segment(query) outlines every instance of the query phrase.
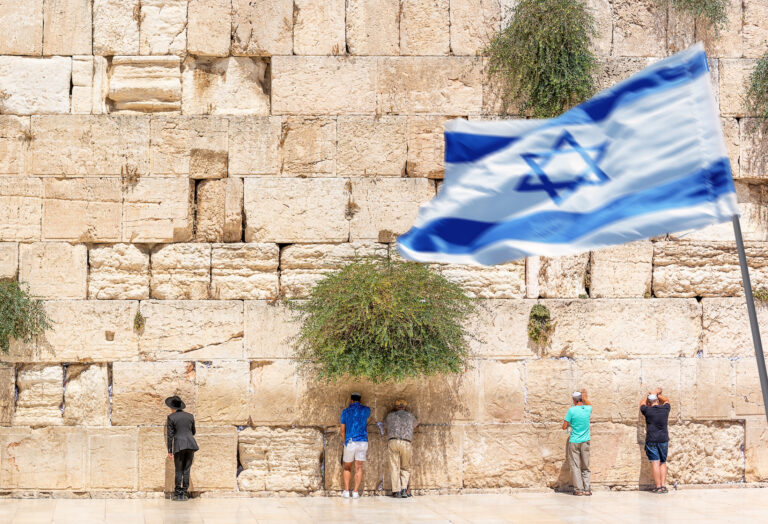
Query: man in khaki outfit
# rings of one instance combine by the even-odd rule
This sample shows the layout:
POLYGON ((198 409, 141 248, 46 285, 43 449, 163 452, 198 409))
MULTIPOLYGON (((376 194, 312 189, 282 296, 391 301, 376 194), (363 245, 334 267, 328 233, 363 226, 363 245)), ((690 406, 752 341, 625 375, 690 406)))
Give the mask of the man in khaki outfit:
POLYGON ((388 453, 391 477, 392 491, 392 496, 396 498, 403 498, 411 496, 407 490, 410 474, 410 468, 412 456, 412 443, 414 430, 418 424, 416 417, 406 410, 407 404, 405 400, 398 400, 394 403, 395 409, 386 416, 385 423, 387 428, 388 446, 388 453))

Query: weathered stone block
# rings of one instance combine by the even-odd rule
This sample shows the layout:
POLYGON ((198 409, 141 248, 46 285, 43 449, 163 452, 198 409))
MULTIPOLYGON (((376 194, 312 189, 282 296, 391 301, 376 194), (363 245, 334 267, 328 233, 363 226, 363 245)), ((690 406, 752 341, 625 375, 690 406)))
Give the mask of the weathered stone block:
POLYGON ((299 325, 290 309, 286 305, 275 304, 265 301, 245 301, 245 356, 250 359, 267 359, 290 358, 293 350, 291 346, 293 339, 298 332, 299 325))
POLYGON ((299 380, 297 376, 297 367, 295 361, 284 359, 271 360, 251 361, 250 378, 249 413, 251 425, 278 425, 311 424, 299 415, 299 380))
POLYGON ((334 175, 336 168, 336 119, 294 118, 287 118, 283 124, 281 139, 282 147, 282 157, 281 172, 288 174, 311 175, 334 175))
POLYGON ((346 8, 346 36, 347 44, 350 54, 357 55, 399 55, 400 0, 348 0, 346 8))
POLYGON ((229 57, 227 58, 189 58, 184 62, 182 76, 183 88, 182 109, 184 114, 231 115, 269 115, 270 111, 269 79, 267 75, 268 64, 264 59, 247 57, 229 57))
POLYGON ((628 56, 661 57, 666 56, 666 30, 667 20, 666 5, 659 4, 651 0, 617 0, 613 1, 614 19, 613 42, 613 56, 628 56))
POLYGON ((166 175, 189 174, 191 178, 222 178, 227 176, 228 121, 222 118, 210 117, 167 116, 153 118, 150 125, 151 141, 150 149, 152 164, 152 173, 166 175))
POLYGON ((0 115, 0 174, 21 174, 25 172, 25 160, 27 148, 27 141, 24 137, 30 133, 30 123, 28 118, 23 117, 0 115))
POLYGON ((196 240, 200 242, 238 242, 242 237, 243 178, 230 177, 222 180, 203 180, 197 187, 196 240))
POLYGON ((599 57, 597 62, 598 66, 598 70, 596 74, 596 85, 599 90, 604 90, 629 77, 651 64, 655 60, 652 58, 617 56, 612 57, 599 57))
POLYGON ((653 244, 649 241, 639 241, 628 244, 599 250, 591 252, 589 292, 590 296, 596 298, 630 297, 637 298, 643 297, 650 293, 651 287, 653 252, 653 244))
POLYGON ((122 203, 122 192, 120 178, 106 178, 45 179, 43 183, 44 191, 42 227, 42 236, 44 240, 63 240, 85 242, 112 242, 119 241, 121 237, 122 203))
MULTIPOLYGON (((741 276, 735 242, 658 242, 654 244, 653 292, 656 297, 735 296, 743 295, 741 276)), ((760 242, 746 244, 747 258, 751 271, 753 281, 758 282, 768 281, 768 244, 760 242)))
POLYGON ((743 54, 742 24, 743 20, 742 0, 728 0, 726 7, 727 21, 724 27, 716 31, 705 17, 696 21, 696 36, 705 42, 707 55, 712 58, 740 58, 743 54))
POLYGON ((92 2, 88 0, 48 0, 43 3, 43 55, 67 55, 88 54, 92 53, 92 2))
POLYGON ((87 455, 87 443, 85 428, 59 427, 49 427, 40 429, 20 428, 8 428, 0 429, 0 443, 2 447, 2 464, 0 468, 4 489, 31 489, 78 490, 86 487, 87 477, 86 459, 87 455))
POLYGON ((112 59, 108 96, 114 110, 123 110, 153 112, 158 111, 176 111, 181 109, 181 89, 180 58, 175 56, 119 56, 112 59))
POLYGON ((282 123, 280 117, 241 117, 230 119, 229 132, 229 169, 230 175, 254 175, 277 174, 280 169, 280 142, 282 134, 282 123))
POLYGON ((0 426, 10 426, 13 422, 15 406, 16 382, 16 373, 14 365, 4 363, 0 365, 0 426))
POLYGON ((72 245, 64 243, 47 242, 30 244, 21 244, 20 249, 20 280, 28 283, 31 294, 38 297, 63 299, 67 298, 82 299, 86 298, 87 276, 87 250, 85 245, 72 245))
POLYGON ((131 301, 103 301, 58 300, 46 302, 46 310, 53 322, 53 327, 38 338, 38 344, 41 358, 47 361, 80 362, 109 362, 115 360, 135 360, 138 355, 138 334, 134 329, 134 318, 138 309, 138 303, 131 301))
MULTIPOLYGON (((595 23, 596 35, 592 37, 592 46, 595 53, 599 56, 608 56, 611 54, 613 41, 613 11, 612 0, 586 0, 585 5, 591 12, 595 19, 595 23)), ((506 0, 502 0, 502 5, 503 6, 506 0)), ((504 6, 501 11, 504 12, 504 6)))
POLYGON ((586 287, 589 264, 589 253, 582 253, 577 255, 572 255, 553 258, 547 257, 528 257, 527 262, 527 297, 532 298, 578 298, 586 295, 586 287))
POLYGON ((196 379, 197 383, 196 396, 196 421, 201 424, 207 423, 233 425, 244 425, 248 423, 248 404, 250 373, 250 365, 248 361, 242 360, 232 361, 227 360, 210 363, 202 363, 196 367, 196 379))
POLYGON ((744 444, 744 428, 741 422, 712 422, 706 423, 687 422, 670 427, 670 444, 668 483, 709 484, 741 481, 743 475, 742 456, 742 448, 744 444))
POLYGON ((109 410, 110 411, 108 370, 105 364, 84 365, 72 364, 66 368, 65 379, 64 412, 63 416, 65 424, 80 426, 110 426, 109 410))
POLYGON ((748 417, 745 422, 745 440, 744 444, 745 464, 745 482, 764 482, 768 477, 768 446, 765 445, 768 441, 768 427, 764 416, 757 416, 755 417, 748 417))
POLYGON ((521 359, 534 357, 537 353, 537 349, 529 342, 527 335, 527 326, 531 307, 537 302, 532 300, 484 300, 479 305, 478 311, 473 318, 468 321, 468 330, 475 335, 476 339, 470 340, 470 346, 473 352, 478 356, 517 358, 521 359))
POLYGON ((149 253, 144 247, 131 244, 115 244, 111 245, 93 245, 89 250, 88 298, 109 300, 122 299, 134 299, 139 300, 149 298, 149 253))
POLYGON ((719 59, 719 75, 720 109, 721 115, 741 117, 746 115, 744 104, 744 90, 748 80, 756 64, 756 60, 738 59, 719 59))
POLYGON ((10 56, 0 56, 0 92, 3 96, 0 102, 0 108, 4 114, 13 114, 24 115, 54 113, 69 113, 70 109, 69 93, 70 89, 72 59, 67 57, 34 58, 10 56))
POLYGON ((31 0, 24 2, 11 1, 3 3, 0 7, 0 24, 4 29, 4 37, 0 43, 0 55, 41 55, 43 38, 43 0, 31 0))
POLYGON ((238 436, 239 457, 244 470, 238 477, 238 485, 241 491, 290 491, 307 492, 316 491, 322 488, 323 432, 315 428, 275 428, 260 427, 244 429, 238 436))
POLYGON ((180 360, 184 359, 193 360, 233 359, 243 358, 243 303, 236 301, 164 301, 143 302, 141 309, 146 319, 146 326, 139 343, 140 352, 146 360, 180 360))
POLYGON ((666 29, 667 37, 667 45, 668 53, 672 54, 680 52, 690 47, 696 43, 695 32, 695 17, 688 12, 677 9, 671 5, 667 5, 667 25, 666 29))
POLYGON ((30 144, 30 168, 35 174, 62 176, 67 175, 124 175, 133 173, 141 175, 149 172, 149 119, 141 116, 117 115, 89 116, 81 115, 69 116, 32 116, 32 130, 34 137, 30 144))
POLYGON ((272 114, 373 114, 376 110, 376 102, 377 64, 376 59, 364 57, 328 57, 276 56, 271 60, 272 86, 272 114))
POLYGON ((410 229, 418 215, 419 206, 435 196, 435 189, 432 181, 422 178, 396 178, 375 178, 351 179, 351 203, 350 240, 377 240, 381 242, 390 242, 410 229))
POLYGON ((4 243, 0 243, 0 280, 15 280, 18 273, 18 243, 2 242, 4 243))
POLYGON ((753 126, 759 125, 759 120, 754 118, 740 118, 740 125, 739 171, 738 172, 740 178, 745 179, 754 179, 761 182, 768 178, 768 162, 766 159, 766 143, 763 132, 753 129, 753 126))
POLYGON ((734 362, 733 391, 733 405, 734 411, 737 416, 750 415, 760 415, 765 413, 757 367, 754 356, 743 358, 734 362))
POLYGON ((151 255, 151 294, 152 298, 167 300, 176 300, 183 299, 196 300, 207 299, 209 295, 211 258, 211 249, 210 244, 167 244, 155 248, 151 255))
POLYGON ((481 405, 484 412, 483 420, 498 422, 517 422, 522 421, 524 416, 525 394, 524 364, 520 362, 515 362, 504 360, 484 360, 478 362, 483 398, 481 405))
MULTIPOLYGON (((662 388, 663 395, 670 399, 671 409, 669 418, 670 422, 678 419, 681 413, 681 407, 684 394, 682 388, 682 363, 681 359, 663 358, 649 358, 641 360, 641 390, 637 400, 637 407, 639 411, 639 403, 643 395, 653 391, 657 388, 662 388)), ((637 419, 643 423, 642 418, 637 419)))
POLYGON ((432 266, 449 280, 458 284, 472 297, 487 299, 498 299, 525 298, 525 263, 522 259, 514 262, 485 267, 456 264, 437 264, 432 266))
POLYGON ((405 0, 401 2, 400 21, 400 55, 447 55, 450 51, 450 29, 449 0, 405 0))
POLYGON ((201 490, 235 490, 237 486, 237 459, 238 437, 236 427, 205 427, 199 429, 196 438, 200 448, 199 452, 195 453, 195 465, 192 469, 190 483, 190 490, 194 491, 201 490))
POLYGON ((43 189, 41 180, 37 178, 17 177, 10 177, 2 176, 0 180, 0 240, 11 240, 30 241, 39 240, 41 235, 43 189))
POLYGON ((187 52, 193 55, 228 56, 230 50, 231 28, 231 0, 190 0, 188 5, 187 46, 187 52))
POLYGON ((91 428, 87 429, 88 447, 89 485, 92 489, 137 490, 139 464, 139 428, 91 428))
POLYGON ((683 360, 681 371, 681 388, 682 392, 681 405, 682 420, 719 420, 732 418, 732 378, 733 370, 732 361, 726 358, 705 358, 683 360))
POLYGON ((123 242, 184 242, 192 240, 194 210, 193 205, 193 182, 184 177, 175 177, 171 178, 140 178, 137 182, 127 184, 124 190, 123 223, 123 242))
MULTIPOLYGON (((702 349, 705 356, 754 357, 754 352, 745 299, 741 298, 706 298, 702 300, 703 317, 702 322, 703 329, 702 344, 702 349)), ((768 325, 768 305, 757 302, 758 324, 762 326, 768 325)))
POLYGON ((293 0, 232 0, 232 55, 241 56, 291 55, 293 47, 294 12, 293 0))
POLYGON ((13 423, 17 426, 31 426, 58 425, 62 424, 62 412, 64 376, 62 365, 40 365, 24 365, 19 367, 16 379, 17 394, 15 415, 13 423))
POLYGON ((562 421, 567 411, 572 404, 572 395, 573 391, 580 388, 574 375, 572 362, 567 360, 544 359, 526 361, 525 369, 526 379, 526 411, 528 418, 534 421, 562 421))
POLYGON ((384 58, 380 60, 378 74, 378 110, 382 113, 423 113, 458 114, 479 113, 482 109, 482 64, 480 59, 465 57, 404 57, 402 58, 384 58), (430 75, 423 75, 424 70, 431 71, 430 75))
POLYGON ((576 390, 587 389, 589 399, 593 406, 592 421, 612 421, 633 424, 637 422, 639 401, 642 395, 641 386, 641 364, 639 360, 596 360, 579 360, 574 363, 574 369, 576 390))
POLYGON ((250 178, 244 180, 244 207, 246 218, 245 242, 275 242, 279 243, 302 242, 319 242, 323 241, 340 242, 347 241, 349 236, 349 223, 346 217, 349 198, 348 181, 338 178, 316 179, 302 179, 280 178, 274 179, 250 178))
POLYGON ((211 264, 211 296, 216 299, 247 299, 265 300, 278 298, 278 271, 279 247, 275 244, 232 244, 228 245, 214 245, 212 249, 211 264))
POLYGON ((173 460, 168 459, 164 427, 139 427, 138 457, 139 469, 138 485, 140 491, 162 491, 171 492, 174 488, 174 467, 173 460))
MULTIPOLYGON (((639 442, 636 420, 631 425, 607 423, 593 424, 591 430, 591 449, 603 451, 599 453, 592 453, 590 468, 592 472, 592 483, 636 487, 644 481, 644 468, 648 466, 643 447, 639 442)), ((565 464, 565 473, 570 476, 570 469, 565 464)))
POLYGON ((406 120, 402 117, 338 117, 338 145, 337 174, 342 175, 382 175, 401 176, 405 173, 406 159, 409 149, 406 133, 406 120))
POLYGON ((500 29, 501 7, 499 0, 450 0, 450 47, 452 55, 463 55, 474 56, 480 53, 493 36, 500 29))
POLYGON ((408 135, 407 172, 409 177, 422 177, 442 179, 444 175, 444 151, 445 145, 444 134, 444 124, 450 117, 436 116, 417 116, 408 119, 408 135))
POLYGON ((760 58, 765 53, 766 45, 768 45, 768 7, 765 3, 758 0, 746 0, 743 4, 743 45, 744 57, 749 58, 760 58))
POLYGON ((187 0, 140 0, 140 55, 166 55, 170 54, 183 55, 186 51, 187 13, 187 0))
POLYGON ((140 0, 93 0, 93 53, 97 55, 113 56, 118 55, 139 55, 139 36, 140 0))
POLYGON ((293 53, 297 55, 340 55, 346 53, 345 32, 345 0, 326 0, 322 1, 310 0, 296 0, 294 4, 293 53))
MULTIPOLYGON (((134 425, 164 425, 168 411, 163 401, 169 396, 179 395, 187 405, 186 411, 195 414, 195 368, 194 363, 179 361, 174 362, 114 362, 113 369, 112 424, 117 426, 134 425)), ((167 455, 167 451, 160 455, 167 455)))

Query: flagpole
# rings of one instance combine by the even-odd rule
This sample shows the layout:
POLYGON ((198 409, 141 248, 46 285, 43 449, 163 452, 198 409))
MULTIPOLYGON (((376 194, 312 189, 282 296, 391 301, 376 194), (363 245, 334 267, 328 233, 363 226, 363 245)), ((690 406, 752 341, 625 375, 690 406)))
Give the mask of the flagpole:
POLYGON ((768 421, 768 377, 757 318, 755 305, 742 235, 739 216, 734 214, 733 219, 734 232, 736 240, 744 290, 747 303, 747 307, 758 370, 766 418, 768 421))

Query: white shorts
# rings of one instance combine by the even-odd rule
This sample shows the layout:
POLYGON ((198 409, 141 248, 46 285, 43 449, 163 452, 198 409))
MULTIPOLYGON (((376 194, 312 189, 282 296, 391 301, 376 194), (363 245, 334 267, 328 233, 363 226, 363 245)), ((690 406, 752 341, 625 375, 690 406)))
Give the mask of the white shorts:
POLYGON ((343 462, 348 463, 355 461, 365 461, 368 447, 368 442, 361 442, 351 441, 346 445, 344 446, 343 453, 343 462))

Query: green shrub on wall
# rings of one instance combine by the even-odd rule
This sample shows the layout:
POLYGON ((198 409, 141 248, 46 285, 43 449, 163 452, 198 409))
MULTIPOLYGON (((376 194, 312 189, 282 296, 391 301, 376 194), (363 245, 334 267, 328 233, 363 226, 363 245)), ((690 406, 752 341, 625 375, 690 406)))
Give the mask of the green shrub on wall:
POLYGON ((751 115, 755 117, 746 128, 749 133, 757 134, 765 136, 768 131, 768 51, 759 60, 748 81, 746 95, 745 99, 747 112, 751 115))
POLYGON ((504 112, 529 113, 538 118, 547 118, 555 116, 590 97, 595 91, 594 77, 597 65, 591 46, 591 39, 595 34, 595 21, 589 9, 579 0, 520 0, 512 13, 511 23, 494 36, 485 50, 488 60, 488 75, 497 82, 504 112))
POLYGON ((423 264, 377 259, 352 262, 338 272, 327 276, 315 286, 308 300, 292 303, 301 320, 301 328, 294 344, 296 360, 323 380, 332 381, 348 377, 369 379, 374 382, 400 381, 410 377, 460 373, 466 368, 469 355, 468 336, 465 326, 467 317, 475 311, 475 302, 457 285, 423 264))
POLYGON ((41 334, 51 327, 51 322, 45 311, 43 303, 40 299, 31 298, 26 287, 15 281, 0 281, 0 350, 5 353, 9 352, 11 338, 27 342, 31 341, 33 337, 41 334))
POLYGON ((728 0, 664 0, 669 5, 678 12, 691 15, 695 18, 706 19, 713 28, 718 31, 724 27, 728 20, 727 12, 728 0))
POLYGON ((554 327, 549 309, 545 306, 541 304, 535 304, 531 309, 529 316, 528 329, 528 335, 531 342, 535 345, 541 347, 547 345, 551 337, 554 327))

